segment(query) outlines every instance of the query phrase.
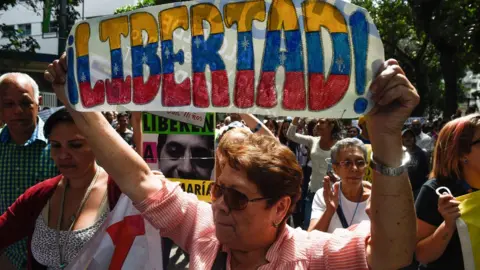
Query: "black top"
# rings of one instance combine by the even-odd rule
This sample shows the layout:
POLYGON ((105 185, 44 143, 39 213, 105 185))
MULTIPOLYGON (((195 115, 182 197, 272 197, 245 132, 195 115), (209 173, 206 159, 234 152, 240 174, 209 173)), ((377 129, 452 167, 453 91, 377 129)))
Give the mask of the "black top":
POLYGON ((427 180, 427 178, 429 171, 429 165, 426 154, 422 149, 415 145, 413 151, 409 151, 410 156, 411 154, 411 159, 408 165, 408 174, 411 184, 413 191, 418 191, 427 180))
POLYGON ((133 132, 132 132, 128 130, 127 131, 123 133, 119 132, 118 132, 119 134, 130 146, 134 146, 133 137, 133 132))
MULTIPOLYGON (((463 187, 455 182, 455 180, 447 181, 438 181, 434 179, 426 182, 422 187, 415 203, 416 212, 418 218, 427 223, 436 227, 440 226, 444 219, 438 211, 438 196, 435 190, 439 187, 445 187, 449 188, 455 198, 456 197, 463 195, 467 193, 463 187)), ((420 264, 419 269, 443 269, 447 270, 464 269, 460 240, 457 231, 455 231, 443 254, 437 260, 425 265, 420 264)))

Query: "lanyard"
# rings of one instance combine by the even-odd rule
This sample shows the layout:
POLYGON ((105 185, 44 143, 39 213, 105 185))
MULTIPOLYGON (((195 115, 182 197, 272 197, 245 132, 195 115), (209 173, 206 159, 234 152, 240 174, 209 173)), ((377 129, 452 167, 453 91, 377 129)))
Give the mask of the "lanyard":
MULTIPOLYGON (((355 217, 356 213, 362 197, 363 193, 363 184, 362 182, 361 191, 359 194, 359 195, 355 209, 350 222, 349 225, 347 222, 348 227, 352 225, 354 217, 355 217)), ((342 197, 340 193, 339 196, 339 206, 343 209, 342 207, 341 198, 342 197)), ((340 186, 339 188, 343 195, 343 193, 341 189, 342 185, 342 182, 340 181, 340 186)))

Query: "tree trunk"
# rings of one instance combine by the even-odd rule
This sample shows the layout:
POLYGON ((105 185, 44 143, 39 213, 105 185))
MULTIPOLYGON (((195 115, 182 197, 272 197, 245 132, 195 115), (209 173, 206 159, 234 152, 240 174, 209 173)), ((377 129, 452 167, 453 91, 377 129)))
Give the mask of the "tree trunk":
POLYGON ((440 61, 441 69, 445 84, 445 106, 443 111, 444 113, 444 119, 449 119, 456 111, 458 107, 457 100, 458 83, 457 72, 458 64, 457 62, 458 60, 453 50, 451 49, 442 50, 440 53, 440 61))
POLYGON ((420 102, 412 113, 412 116, 423 116, 426 108, 429 103, 429 97, 430 93, 429 84, 429 80, 427 67, 426 67, 417 61, 415 64, 415 85, 419 95, 420 95, 420 102))

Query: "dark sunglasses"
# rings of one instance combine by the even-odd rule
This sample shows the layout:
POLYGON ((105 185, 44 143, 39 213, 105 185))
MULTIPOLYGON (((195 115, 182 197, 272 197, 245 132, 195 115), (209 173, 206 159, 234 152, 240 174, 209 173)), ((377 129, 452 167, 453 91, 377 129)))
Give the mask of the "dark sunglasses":
POLYGON ((211 188, 211 199, 213 203, 218 199, 223 196, 226 204, 230 210, 244 210, 247 206, 249 202, 253 202, 272 199, 270 198, 260 198, 250 199, 244 194, 240 192, 235 189, 219 185, 215 183, 212 183, 211 188))
POLYGON ((351 169, 353 167, 353 163, 358 169, 362 169, 365 168, 367 164, 366 163, 364 160, 357 160, 353 161, 349 160, 344 160, 346 161, 341 161, 337 163, 336 164, 342 167, 347 169, 351 169))

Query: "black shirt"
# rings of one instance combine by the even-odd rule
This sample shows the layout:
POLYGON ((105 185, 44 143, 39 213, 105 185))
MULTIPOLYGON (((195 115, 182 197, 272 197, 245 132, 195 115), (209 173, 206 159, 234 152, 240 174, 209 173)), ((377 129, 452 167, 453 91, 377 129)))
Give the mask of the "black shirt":
POLYGON ((408 173, 412 188, 415 193, 419 191, 422 186, 427 180, 427 176, 429 172, 429 166, 426 154, 422 149, 415 145, 413 151, 409 152, 411 156, 411 159, 408 165, 408 173))
MULTIPOLYGON (((438 211, 438 196, 435 190, 439 187, 445 187, 449 188, 455 198, 456 197, 463 195, 467 193, 461 185, 456 183, 455 180, 447 181, 438 181, 434 179, 426 182, 422 187, 415 203, 417 217, 423 221, 431 225, 436 227, 440 226, 444 219, 438 211)), ((464 269, 462 253, 458 232, 455 231, 443 254, 436 260, 426 265, 420 265, 418 269, 443 269, 447 270, 464 269)))
POLYGON ((121 137, 131 146, 134 146, 133 137, 133 132, 129 130, 125 131, 127 132, 121 133, 123 132, 118 132, 121 137))

